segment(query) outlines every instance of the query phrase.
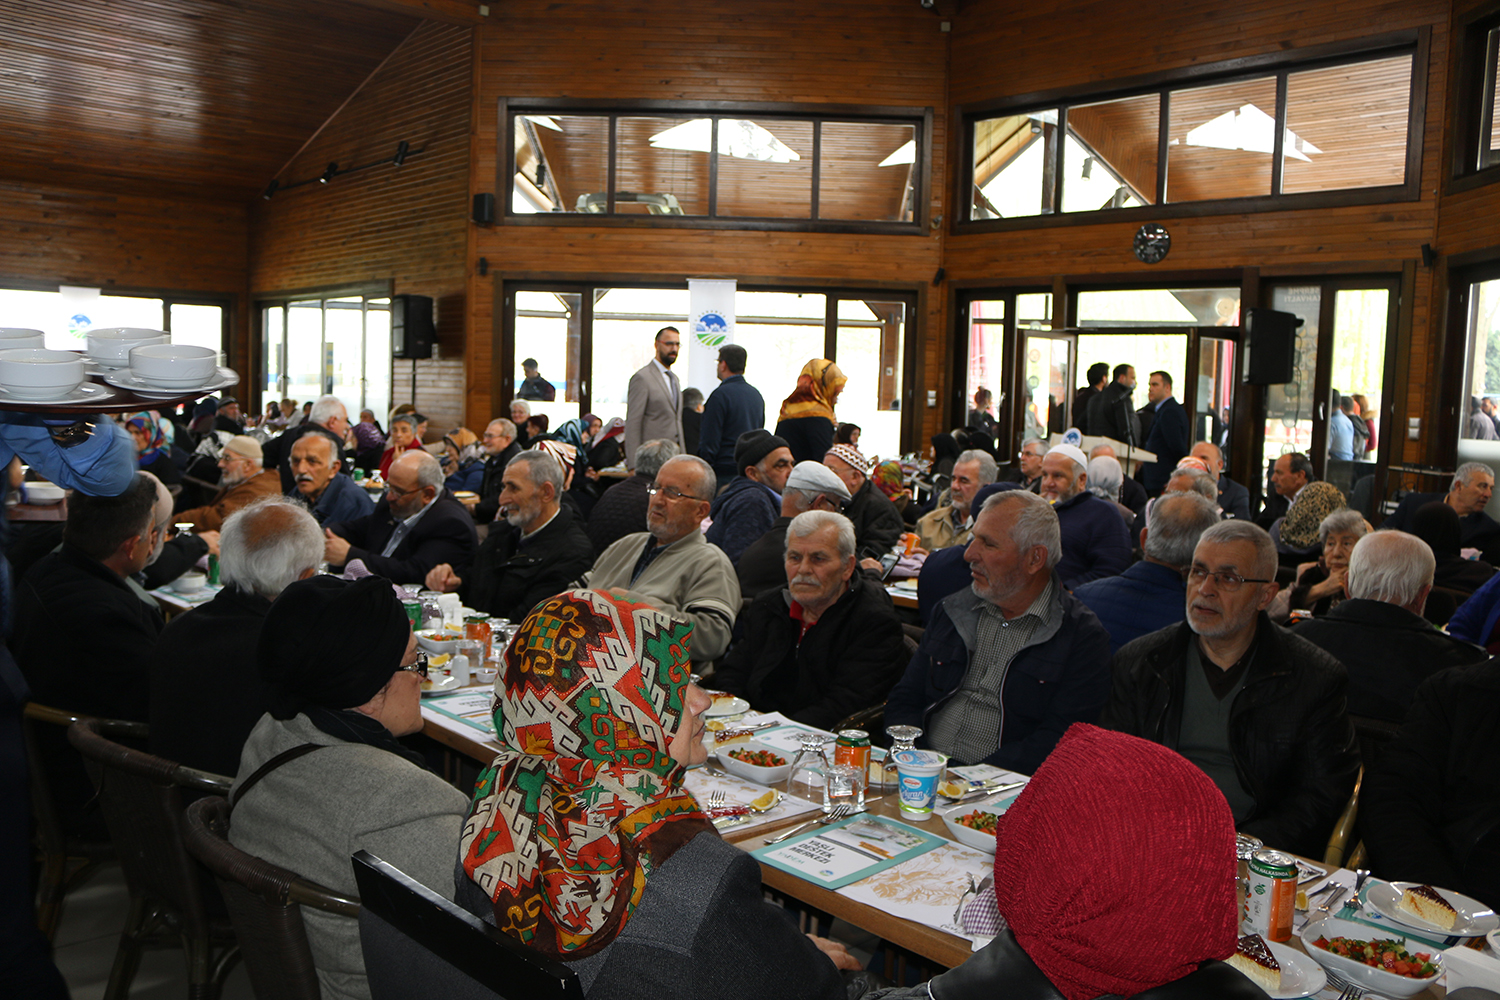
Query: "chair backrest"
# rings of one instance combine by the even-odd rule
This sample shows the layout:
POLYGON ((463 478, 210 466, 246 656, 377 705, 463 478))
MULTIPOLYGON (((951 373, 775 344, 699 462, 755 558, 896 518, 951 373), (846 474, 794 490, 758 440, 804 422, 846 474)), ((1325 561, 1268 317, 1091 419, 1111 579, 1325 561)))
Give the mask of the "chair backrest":
MULTIPOLYGON (((22 727, 30 781, 30 790, 38 844, 44 852, 66 853, 68 832, 63 817, 64 810, 52 785, 52 774, 44 764, 46 757, 64 753, 78 761, 72 750, 56 743, 64 738, 67 727, 87 716, 29 701, 24 708, 22 727), (47 739, 55 734, 56 739, 47 739)), ((101 720, 103 732, 145 739, 148 733, 147 724, 114 720, 101 720)))
POLYGON ((186 768, 171 761, 115 743, 102 735, 100 719, 79 719, 68 728, 68 738, 90 767, 105 820, 132 893, 141 894, 176 909, 186 927, 206 932, 207 917, 202 896, 204 883, 193 860, 187 853, 183 840, 184 812, 178 787, 188 787, 221 793, 228 790, 227 779, 186 768))
POLYGON ((397 1000, 420 995, 440 996, 450 1000, 583 1000, 583 993, 575 972, 560 963, 544 958, 363 849, 353 856, 352 863, 361 898, 360 935, 372 1000, 397 1000))
POLYGON ((1402 728, 1401 724, 1377 718, 1350 714, 1350 719, 1355 729, 1359 744, 1362 763, 1367 770, 1373 767, 1382 748, 1398 736, 1402 728))
POLYGON ((223 894, 255 996, 294 1000, 320 1000, 320 988, 302 917, 302 905, 357 918, 360 903, 302 879, 288 870, 241 851, 229 842, 229 805, 223 796, 211 796, 196 801, 187 808, 184 838, 188 851, 212 872, 223 894))

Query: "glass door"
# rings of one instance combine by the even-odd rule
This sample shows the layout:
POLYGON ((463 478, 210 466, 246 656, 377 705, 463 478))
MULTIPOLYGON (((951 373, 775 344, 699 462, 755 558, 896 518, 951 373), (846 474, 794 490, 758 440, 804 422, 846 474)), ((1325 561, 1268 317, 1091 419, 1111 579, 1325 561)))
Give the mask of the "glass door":
POLYGON ((1051 434, 1064 432, 1071 425, 1069 412, 1074 380, 1073 376, 1077 339, 1072 333, 1027 331, 1023 335, 1022 356, 1023 384, 1018 425, 1021 429, 1021 442, 1048 438, 1051 434))
POLYGON ((1192 421, 1191 435, 1193 443, 1208 441, 1219 447, 1228 468, 1230 450, 1237 344, 1235 340, 1199 330, 1197 360, 1192 381, 1180 387, 1183 405, 1190 406, 1192 421))
POLYGON ((840 298, 837 303, 838 324, 835 359, 848 380, 846 391, 839 398, 837 411, 841 422, 854 423, 862 429, 858 447, 868 458, 895 459, 901 454, 901 402, 906 314, 906 302, 840 298))

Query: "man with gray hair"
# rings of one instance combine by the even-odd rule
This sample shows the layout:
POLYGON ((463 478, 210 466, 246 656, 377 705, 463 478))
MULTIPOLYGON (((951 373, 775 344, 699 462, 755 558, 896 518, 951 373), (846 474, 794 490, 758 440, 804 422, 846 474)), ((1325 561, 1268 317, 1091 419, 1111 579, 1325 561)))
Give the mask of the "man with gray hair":
POLYGON ((437 459, 425 450, 403 451, 390 466, 385 492, 372 513, 356 520, 326 525, 324 551, 329 566, 340 567, 359 559, 368 571, 398 584, 421 585, 434 567, 445 562, 461 576, 472 561, 478 544, 475 526, 468 512, 444 486, 444 477, 437 459))
POLYGON ((322 556, 323 531, 305 507, 292 498, 271 496, 240 509, 226 520, 220 537, 221 591, 208 602, 172 619, 158 638, 150 676, 150 752, 214 774, 235 775, 245 740, 270 703, 255 658, 264 620, 272 602, 290 582, 315 575, 322 556))
POLYGON ((1263 528, 1231 519, 1204 531, 1194 551, 1186 586, 1186 621, 1137 638, 1120 649, 1113 661, 1113 689, 1099 725, 1157 742, 1183 755, 1206 773, 1226 796, 1237 829, 1290 852, 1313 856, 1322 849, 1353 788, 1360 761, 1355 734, 1346 711, 1347 672, 1339 661, 1312 643, 1273 624, 1265 612, 1277 593, 1275 544, 1263 528))
POLYGON ((1109 693, 1108 634, 1095 615, 1065 589, 1056 571, 1063 545, 1057 515, 1046 500, 1017 488, 989 497, 976 518, 965 554, 972 576, 972 588, 947 596, 938 607, 909 666, 887 701, 886 723, 921 726, 925 744, 969 765, 981 763, 1032 774, 1072 723, 1096 721, 1109 693))
POLYGON ((448 563, 439 564, 426 575, 427 588, 443 592, 459 591, 466 606, 519 623, 537 603, 564 590, 591 567, 595 555, 581 523, 568 505, 562 503, 564 474, 557 460, 543 449, 520 451, 506 468, 499 497, 505 523, 495 522, 478 551, 472 567, 463 577, 448 563))
POLYGON ((649 489, 662 465, 681 451, 678 445, 670 440, 654 439, 641 444, 636 453, 636 463, 632 475, 608 487, 595 503, 588 516, 587 531, 596 553, 602 552, 625 535, 641 531, 645 527, 649 502, 649 489))
POLYGON ((1185 577, 1200 536, 1220 521, 1218 507, 1197 493, 1168 493, 1154 500, 1148 508, 1146 527, 1142 531, 1143 558, 1119 575, 1092 581, 1077 588, 1073 594, 1096 614, 1110 635, 1111 654, 1135 638, 1182 621, 1185 616, 1185 577))
POLYGON ((824 510, 808 510, 791 519, 785 531, 783 587, 766 590, 740 615, 744 639, 735 645, 714 677, 714 686, 746 698, 755 710, 780 712, 797 722, 827 729, 857 710, 882 703, 907 660, 901 625, 884 587, 856 571, 854 526, 844 515, 824 510))
POLYGON ((1478 549, 1482 560, 1492 565, 1500 564, 1500 524, 1484 512, 1494 493, 1495 476, 1490 466, 1477 461, 1462 464, 1456 470, 1448 493, 1408 493, 1395 510, 1381 525, 1382 529, 1410 530, 1416 513, 1425 503, 1443 501, 1459 514, 1462 547, 1478 549))
POLYGON ((305 434, 314 433, 323 435, 336 447, 335 460, 344 461, 343 449, 354 444, 350 439, 350 426, 345 405, 337 396, 323 395, 312 403, 306 419, 264 444, 264 463, 266 468, 279 470, 282 494, 290 495, 296 487, 290 464, 292 446, 305 434))
POLYGON ((768 590, 783 588, 786 583, 784 560, 787 528, 795 517, 805 512, 816 510, 836 513, 852 498, 842 480, 824 465, 813 461, 804 461, 793 467, 781 495, 780 515, 765 534, 745 548, 735 565, 743 599, 753 599, 768 590))
POLYGON ((602 552, 584 581, 590 589, 610 590, 690 621, 694 627, 690 657, 696 664, 715 660, 727 650, 741 598, 733 567, 723 551, 707 542, 700 525, 708 513, 717 478, 711 466, 696 455, 678 455, 661 465, 650 488, 645 530, 624 536, 602 552))
POLYGON ((929 550, 967 543, 971 524, 971 504, 980 489, 996 480, 998 468, 993 458, 983 450, 971 449, 961 453, 953 465, 947 502, 938 506, 917 521, 916 529, 921 545, 929 550))
POLYGON ((1383 530, 1360 537, 1351 554, 1345 582, 1347 597, 1325 615, 1298 624, 1293 632, 1326 650, 1345 664, 1350 676, 1349 711, 1352 716, 1373 718, 1399 724, 1404 721, 1418 686, 1429 675, 1448 667, 1478 662, 1488 658, 1486 650, 1443 633, 1421 617, 1433 583, 1436 561, 1426 541, 1404 532, 1383 530))
POLYGON ((510 462, 522 450, 516 442, 517 425, 507 418, 499 417, 490 421, 482 435, 481 446, 486 456, 481 484, 472 511, 476 524, 488 524, 494 520, 500 507, 499 497, 504 473, 510 462))
POLYGON ((1048 443, 1040 440, 1029 440, 1020 447, 1017 457, 1017 463, 1004 477, 1005 482, 1018 482, 1022 488, 1034 493, 1039 493, 1041 481, 1042 461, 1049 448, 1048 443))

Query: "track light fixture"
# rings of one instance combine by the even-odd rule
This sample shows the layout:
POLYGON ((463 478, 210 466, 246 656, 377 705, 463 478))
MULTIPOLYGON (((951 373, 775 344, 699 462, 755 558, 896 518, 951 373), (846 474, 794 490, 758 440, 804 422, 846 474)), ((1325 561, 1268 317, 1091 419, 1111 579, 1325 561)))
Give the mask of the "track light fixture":
POLYGON ((284 184, 273 178, 262 193, 264 199, 269 200, 279 191, 287 190, 310 183, 327 184, 336 177, 387 164, 402 166, 411 155, 422 152, 422 150, 412 150, 407 140, 401 140, 398 144, 394 155, 389 158, 341 169, 336 161, 329 162, 323 173, 314 178, 284 184))

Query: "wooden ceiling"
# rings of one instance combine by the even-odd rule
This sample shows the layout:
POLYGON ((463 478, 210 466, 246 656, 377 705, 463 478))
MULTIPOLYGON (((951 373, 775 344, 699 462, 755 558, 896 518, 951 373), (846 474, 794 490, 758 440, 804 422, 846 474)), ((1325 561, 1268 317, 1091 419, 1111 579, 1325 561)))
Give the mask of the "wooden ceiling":
POLYGON ((478 24, 478 3, 458 0, 97 0, 0 0, 0 136, 0 180, 137 193, 224 199, 252 199, 425 18, 478 24))

